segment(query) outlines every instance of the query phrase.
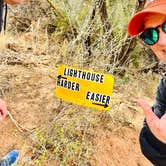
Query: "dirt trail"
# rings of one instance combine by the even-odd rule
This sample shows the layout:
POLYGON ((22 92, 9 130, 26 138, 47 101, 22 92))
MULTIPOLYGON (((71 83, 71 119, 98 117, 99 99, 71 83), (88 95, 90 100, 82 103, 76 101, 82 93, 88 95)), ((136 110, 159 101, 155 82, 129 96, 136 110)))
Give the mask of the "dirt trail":
POLYGON ((131 128, 126 127, 122 127, 117 130, 113 132, 111 132, 107 130, 100 130, 99 129, 97 138, 95 139, 96 149, 95 148, 96 154, 94 158, 93 165, 104 166, 152 166, 152 164, 143 157, 145 156, 141 155, 141 154, 138 142, 138 132, 131 128))
MULTIPOLYGON (((33 142, 33 137, 35 140, 35 136, 31 136, 29 131, 33 131, 35 129, 42 128, 46 124, 53 119, 54 112, 59 104, 59 100, 55 98, 54 89, 55 91, 55 82, 49 77, 48 73, 46 74, 47 70, 42 70, 33 68, 29 68, 15 65, 17 66, 8 66, 7 73, 4 69, 4 74, 2 70, 1 73, 6 80, 6 86, 3 87, 3 91, 6 87, 4 98, 5 102, 6 101, 8 108, 13 119, 11 119, 8 115, 5 119, 1 124, 0 130, 1 134, 0 145, 0 155, 2 155, 13 149, 19 149, 20 153, 20 160, 18 165, 31 165, 33 156, 32 152, 33 146, 35 142, 33 142), (8 75, 12 75, 12 78, 5 77, 8 75)), ((4 84, 4 82, 1 83, 4 84)))
MULTIPOLYGON (((48 65, 44 64, 40 64, 36 66, 32 64, 28 65, 24 63, 20 63, 15 65, 11 64, 1 64, 1 87, 2 95, 8 106, 9 111, 14 119, 19 125, 27 130, 32 131, 37 129, 41 129, 44 125, 51 122, 56 115, 56 109, 59 105, 59 99, 56 98, 54 93, 55 87, 55 82, 54 78, 56 70, 48 65)), ((132 128, 123 126, 113 131, 107 129, 102 127, 97 130, 97 136, 94 140, 94 144, 96 148, 94 150, 95 154, 91 159, 91 164, 94 166, 152 166, 143 156, 140 151, 138 140, 138 136, 139 132, 132 128)), ((16 127, 15 122, 8 116, 0 125, 0 131, 1 135, 0 144, 0 154, 1 156, 13 149, 18 149, 20 152, 20 159, 18 163, 19 166, 34 166, 33 160, 34 158, 33 150, 35 142, 33 140, 36 136, 32 134, 31 136, 27 131, 20 132, 18 127, 16 127)), ((56 162, 52 160, 44 162, 46 163, 41 166, 55 166, 56 162)), ((143 118, 143 115, 136 117, 140 124, 143 118)), ((46 62, 51 65, 52 61, 51 60, 46 62)), ((9 51, 8 54, 12 54, 14 53, 9 51)), ((26 56, 26 53, 23 55, 26 56)), ((29 56, 29 52, 27 56, 29 56)))

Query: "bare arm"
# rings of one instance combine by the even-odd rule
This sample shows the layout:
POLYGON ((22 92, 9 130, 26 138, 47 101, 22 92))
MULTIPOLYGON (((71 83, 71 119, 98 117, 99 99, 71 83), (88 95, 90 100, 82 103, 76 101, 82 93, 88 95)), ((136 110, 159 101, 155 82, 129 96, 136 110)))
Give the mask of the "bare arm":
POLYGON ((31 0, 5 0, 6 3, 13 5, 13 4, 17 4, 29 1, 31 0))

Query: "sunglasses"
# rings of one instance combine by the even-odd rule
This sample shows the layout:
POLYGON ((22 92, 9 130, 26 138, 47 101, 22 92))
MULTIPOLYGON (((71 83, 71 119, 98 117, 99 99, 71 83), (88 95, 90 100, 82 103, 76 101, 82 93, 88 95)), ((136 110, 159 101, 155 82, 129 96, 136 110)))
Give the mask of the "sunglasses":
POLYGON ((159 38, 159 32, 158 27, 160 27, 161 26, 162 30, 162 31, 166 33, 166 21, 161 25, 156 27, 157 28, 151 28, 145 29, 145 31, 141 33, 140 37, 144 42, 145 44, 149 45, 153 45, 158 42, 159 38))

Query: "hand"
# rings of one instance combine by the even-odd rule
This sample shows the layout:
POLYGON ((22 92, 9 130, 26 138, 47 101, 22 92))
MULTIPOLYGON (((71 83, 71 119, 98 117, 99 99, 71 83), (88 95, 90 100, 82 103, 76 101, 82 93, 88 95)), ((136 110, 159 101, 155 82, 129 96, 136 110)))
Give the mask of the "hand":
POLYGON ((22 2, 30 1, 28 0, 5 0, 5 2, 12 5, 15 4, 24 3, 22 2))
POLYGON ((1 98, 0 101, 0 121, 4 119, 3 118, 7 115, 8 110, 7 109, 6 104, 1 98))
POLYGON ((142 99, 138 99, 137 101, 139 105, 140 105, 144 112, 146 119, 146 121, 151 131, 155 137, 161 141, 161 142, 166 143, 166 114, 165 114, 159 119, 152 110, 150 106, 146 101, 142 99))

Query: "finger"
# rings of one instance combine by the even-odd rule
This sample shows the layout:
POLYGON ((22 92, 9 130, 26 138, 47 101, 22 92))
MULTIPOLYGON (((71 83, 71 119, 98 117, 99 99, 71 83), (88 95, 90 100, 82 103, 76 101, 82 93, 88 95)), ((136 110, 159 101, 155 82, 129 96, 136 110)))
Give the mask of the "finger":
POLYGON ((7 114, 8 113, 4 110, 0 110, 0 117, 3 119, 7 114))
POLYGON ((0 122, 3 118, 3 113, 1 109, 0 112, 0 122))
POLYGON ((151 125, 149 124, 153 121, 158 121, 159 119, 153 112, 150 106, 146 101, 142 99, 138 99, 137 102, 141 107, 143 110, 148 124, 151 125))
POLYGON ((6 104, 4 100, 0 99, 0 106, 5 106, 6 104))
POLYGON ((163 123, 161 122, 163 122, 162 118, 166 118, 165 115, 166 117, 166 113, 160 120, 155 114, 155 112, 154 114, 150 106, 146 101, 142 99, 138 99, 137 101, 139 105, 140 105, 143 110, 144 111, 147 123, 151 131, 155 136, 157 138, 161 141, 165 143, 166 141, 165 135, 164 137, 163 134, 162 130, 163 132, 162 128, 163 130, 163 124, 164 124, 165 127, 165 124, 163 123))

